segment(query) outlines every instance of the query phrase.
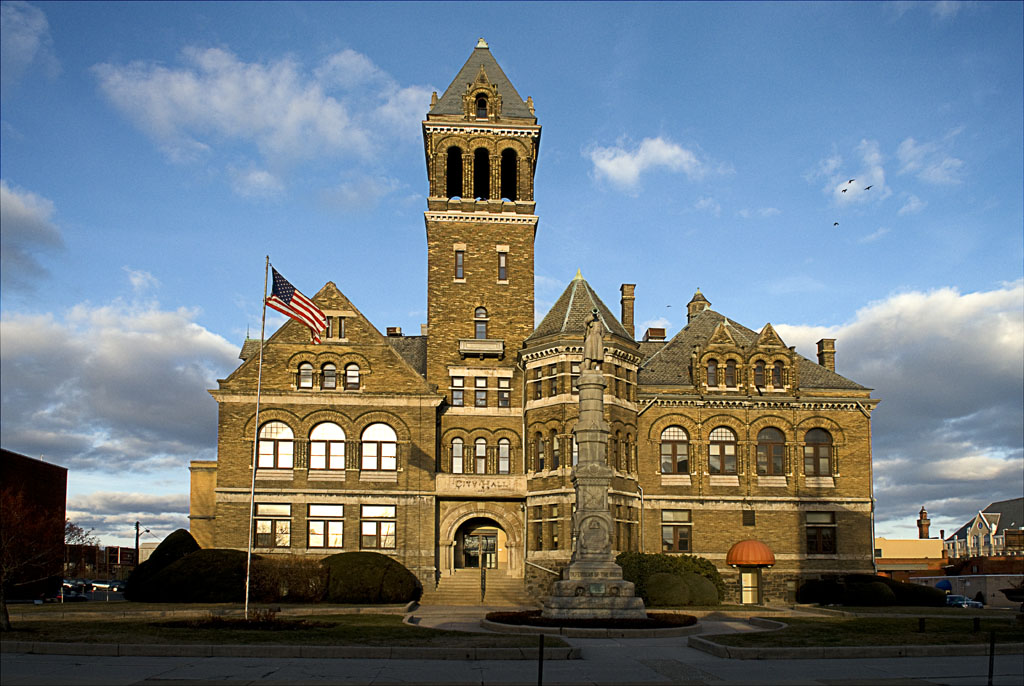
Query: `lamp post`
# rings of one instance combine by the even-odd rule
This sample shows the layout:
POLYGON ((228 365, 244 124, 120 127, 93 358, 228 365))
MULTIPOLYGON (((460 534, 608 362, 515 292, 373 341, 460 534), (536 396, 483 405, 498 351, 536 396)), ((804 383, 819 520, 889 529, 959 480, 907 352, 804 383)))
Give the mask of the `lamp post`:
POLYGON ((137 567, 140 561, 139 554, 139 542, 141 533, 150 533, 150 529, 146 529, 143 531, 141 531, 141 523, 138 521, 136 521, 135 526, 135 566, 137 567))

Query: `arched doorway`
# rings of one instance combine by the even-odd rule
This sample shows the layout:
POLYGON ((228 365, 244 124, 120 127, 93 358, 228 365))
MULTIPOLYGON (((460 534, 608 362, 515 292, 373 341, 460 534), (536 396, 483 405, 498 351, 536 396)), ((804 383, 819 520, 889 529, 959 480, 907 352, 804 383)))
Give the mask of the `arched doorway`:
POLYGON ((454 539, 455 548, 453 561, 455 569, 508 569, 509 563, 507 535, 493 519, 482 517, 474 517, 465 522, 457 529, 454 539))

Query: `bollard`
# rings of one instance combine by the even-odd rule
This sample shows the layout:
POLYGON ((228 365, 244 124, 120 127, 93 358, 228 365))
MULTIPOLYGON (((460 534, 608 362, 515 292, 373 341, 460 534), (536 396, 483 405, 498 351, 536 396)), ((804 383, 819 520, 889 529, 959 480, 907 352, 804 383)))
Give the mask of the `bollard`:
POLYGON ((993 629, 990 633, 989 651, 988 674, 987 686, 993 686, 994 661, 995 645, 995 632, 993 629))
POLYGON ((541 633, 539 635, 538 669, 538 678, 537 682, 538 686, 543 686, 543 669, 545 638, 545 634, 541 633))
POLYGON ((974 617, 973 620, 973 627, 972 631, 975 632, 979 632, 980 630, 980 626, 981 618, 979 617, 974 617))
POLYGON ((918 619, 918 633, 926 633, 926 618, 922 617, 918 619))

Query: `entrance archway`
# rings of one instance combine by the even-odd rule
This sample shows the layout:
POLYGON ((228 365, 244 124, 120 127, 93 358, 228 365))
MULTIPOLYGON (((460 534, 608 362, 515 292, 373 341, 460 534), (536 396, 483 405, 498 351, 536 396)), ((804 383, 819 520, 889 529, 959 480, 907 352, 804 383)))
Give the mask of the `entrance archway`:
POLYGON ((467 567, 466 544, 467 535, 470 539, 468 564, 494 564, 493 568, 483 567, 501 576, 523 577, 523 527, 522 514, 502 503, 467 501, 442 510, 438 525, 438 571, 440 576, 449 576, 462 569, 480 569, 480 567, 467 567), (493 557, 490 550, 493 544, 493 557))
POLYGON ((478 517, 467 521, 458 528, 455 535, 454 568, 459 569, 478 569, 482 567, 488 569, 508 569, 508 554, 507 535, 492 518, 478 517))

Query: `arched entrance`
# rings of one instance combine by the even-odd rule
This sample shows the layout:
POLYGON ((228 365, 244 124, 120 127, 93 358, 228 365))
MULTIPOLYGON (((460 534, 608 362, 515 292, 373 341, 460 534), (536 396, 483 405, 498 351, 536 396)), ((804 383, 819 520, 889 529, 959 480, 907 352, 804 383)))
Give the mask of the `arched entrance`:
POLYGON ((493 519, 482 517, 475 517, 465 522, 457 529, 454 539, 455 548, 453 561, 455 569, 507 569, 509 564, 507 535, 493 519))

